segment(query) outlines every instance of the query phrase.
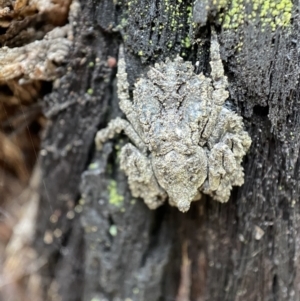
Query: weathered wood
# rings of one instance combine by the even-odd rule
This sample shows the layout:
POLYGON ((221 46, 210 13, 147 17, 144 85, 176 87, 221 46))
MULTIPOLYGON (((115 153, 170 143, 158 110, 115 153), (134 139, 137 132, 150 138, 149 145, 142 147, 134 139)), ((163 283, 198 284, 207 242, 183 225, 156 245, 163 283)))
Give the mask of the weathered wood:
POLYGON ((50 287, 51 283, 58 283, 63 300, 81 300, 82 288, 84 284, 82 280, 83 258, 82 232, 76 206, 80 196, 79 187, 81 175, 89 163, 89 159, 94 147, 94 137, 97 130, 103 120, 103 116, 107 113, 109 99, 111 99, 113 69, 108 66, 107 62, 108 56, 116 56, 118 49, 115 34, 107 35, 103 29, 94 29, 95 24, 91 18, 93 5, 84 1, 81 5, 82 12, 78 20, 74 35, 75 39, 74 48, 70 58, 66 75, 60 79, 59 84, 45 100, 46 105, 45 112, 50 119, 48 128, 45 135, 41 153, 43 178, 41 188, 41 198, 35 246, 41 255, 45 257, 48 264, 42 271, 45 282, 45 301, 52 294, 50 287), (49 218, 55 213, 59 218, 57 223, 52 223, 49 218), (59 230, 59 235, 53 235, 55 229, 59 230), (68 277, 70 281, 66 281, 66 270, 68 277))
MULTIPOLYGON (((104 126, 112 118, 119 115, 115 86, 115 70, 107 67, 108 56, 117 57, 120 32, 124 40, 130 85, 145 72, 148 65, 178 53, 185 54, 185 58, 199 63, 196 71, 208 72, 209 25, 196 29, 196 38, 200 39, 194 48, 189 45, 189 4, 163 1, 131 1, 130 7, 123 1, 115 5, 112 0, 81 2, 82 8, 75 36, 75 48, 70 60, 68 72, 61 80, 60 85, 46 99, 50 110, 57 108, 44 139, 46 154, 42 159, 43 177, 40 212, 36 242, 37 250, 48 259, 49 265, 43 269, 46 299, 50 299, 50 283, 58 282, 61 300, 144 300, 148 301, 175 300, 229 300, 300 300, 299 275, 299 164, 298 160, 299 138, 299 52, 298 15, 294 19, 294 28, 277 28, 275 32, 261 30, 259 23, 227 31, 218 26, 223 58, 230 84, 231 105, 245 118, 246 128, 254 141, 244 163, 246 183, 240 188, 234 188, 229 203, 219 204, 206 197, 192 205, 190 211, 184 214, 166 204, 155 211, 150 211, 142 202, 131 197, 124 174, 118 169, 118 150, 124 143, 124 137, 107 144, 102 153, 95 153, 93 139, 97 129, 104 126), (43 243, 45 232, 59 228, 63 235, 49 244, 43 243), (183 13, 176 20, 176 26, 183 24, 177 32, 172 26, 172 12, 177 6, 183 13), (61 212, 58 224, 52 224, 48 218, 56 211, 61 212), (238 50, 233 47, 242 34, 245 46, 238 50), (75 205, 76 218, 70 219, 69 213, 75 205)), ((209 22, 218 24, 215 13, 206 13, 209 22)))

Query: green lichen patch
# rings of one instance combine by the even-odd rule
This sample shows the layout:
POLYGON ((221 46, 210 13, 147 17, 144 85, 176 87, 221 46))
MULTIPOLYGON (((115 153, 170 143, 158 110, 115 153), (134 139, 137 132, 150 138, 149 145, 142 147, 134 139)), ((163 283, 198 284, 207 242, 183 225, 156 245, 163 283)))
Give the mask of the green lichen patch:
POLYGON ((189 34, 189 30, 192 20, 192 0, 182 1, 184 0, 165 0, 159 1, 154 5, 153 1, 147 0, 133 0, 129 1, 123 0, 119 0, 118 4, 121 9, 118 28, 122 35, 126 49, 140 58, 140 60, 144 63, 150 59, 159 60, 165 60, 163 49, 167 50, 168 56, 174 56, 187 48, 190 48, 191 44, 186 43, 189 34))
POLYGON ((136 203, 136 199, 132 199, 130 202, 131 205, 134 205, 136 203))
POLYGON ((118 231, 118 229, 116 225, 111 225, 109 229, 109 232, 111 236, 115 237, 117 235, 118 231))
POLYGON ((182 41, 182 45, 183 44, 185 48, 190 48, 191 46, 191 40, 189 36, 188 36, 182 41))
POLYGON ((120 156, 121 150, 121 143, 122 143, 120 140, 120 144, 116 144, 114 147, 116 152, 117 159, 118 161, 120 156))
POLYGON ((92 162, 94 163, 90 163, 88 167, 89 170, 95 170, 99 168, 99 166, 98 162, 92 162))
POLYGON ((261 29, 263 32, 266 27, 270 27, 274 31, 279 27, 288 27, 290 24, 292 13, 293 4, 291 0, 231 0, 228 4, 223 13, 219 14, 219 21, 221 21, 223 29, 236 29, 243 25, 246 21, 248 25, 249 24, 260 24, 261 29))
POLYGON ((122 206, 124 201, 124 197, 118 193, 117 188, 117 184, 115 180, 111 180, 108 187, 109 197, 109 203, 115 206, 120 207, 122 206))
POLYGON ((254 111, 255 106, 265 107, 268 111, 268 117, 271 122, 273 133, 282 140, 288 139, 293 144, 293 136, 289 136, 288 116, 292 115, 294 104, 297 100, 298 83, 299 65, 291 63, 298 57, 297 43, 293 43, 299 36, 296 24, 298 19, 296 8, 290 0, 232 0, 223 15, 223 27, 219 36, 224 61, 228 62, 227 67, 234 79, 234 89, 231 89, 231 100, 246 103, 246 111, 249 117, 254 111))
POLYGON ((94 92, 92 88, 89 88, 87 91, 87 92, 89 95, 93 95, 94 92))

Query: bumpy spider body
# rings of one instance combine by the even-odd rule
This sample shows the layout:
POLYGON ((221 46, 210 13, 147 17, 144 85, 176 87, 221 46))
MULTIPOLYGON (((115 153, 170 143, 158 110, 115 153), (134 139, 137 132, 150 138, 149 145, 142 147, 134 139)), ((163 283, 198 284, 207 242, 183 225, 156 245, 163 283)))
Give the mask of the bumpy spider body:
POLYGON ((136 83, 133 93, 133 101, 129 100, 127 76, 124 58, 119 58, 118 71, 118 93, 120 101, 120 107, 125 114, 128 121, 118 118, 111 121, 106 128, 98 132, 95 140, 99 150, 105 141, 112 138, 116 134, 124 131, 135 145, 128 143, 122 148, 120 156, 121 167, 126 173, 133 196, 143 198, 146 204, 152 209, 156 208, 169 198, 169 202, 183 212, 188 210, 192 201, 200 198, 199 192, 209 194, 212 198, 221 202, 228 201, 232 187, 243 185, 244 177, 241 161, 251 143, 250 137, 243 129, 242 118, 224 106, 224 102, 228 98, 227 83, 219 53, 219 45, 215 36, 211 39, 211 78, 205 77, 202 73, 197 75, 193 72, 194 66, 189 62, 184 62, 179 56, 173 61, 168 60, 164 63, 156 64, 147 74, 148 78, 142 78, 136 83))

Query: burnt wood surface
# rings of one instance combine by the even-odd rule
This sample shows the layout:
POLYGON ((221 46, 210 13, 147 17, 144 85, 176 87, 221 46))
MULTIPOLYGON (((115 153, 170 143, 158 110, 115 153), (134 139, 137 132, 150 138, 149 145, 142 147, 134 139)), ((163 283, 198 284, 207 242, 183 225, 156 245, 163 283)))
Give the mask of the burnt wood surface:
MULTIPOLYGON (((81 10, 74 33, 74 45, 65 74, 45 99, 45 112, 50 121, 43 140, 41 162, 43 177, 35 246, 48 263, 42 270, 45 300, 53 300, 53 283, 57 284, 60 300, 66 301, 85 300, 127 300, 140 301, 187 300, 234 301, 300 300, 299 251, 299 139, 299 16, 295 13, 290 30, 279 28, 274 32, 260 30, 259 26, 245 25, 242 30, 224 30, 214 19, 215 13, 208 14, 205 25, 199 24, 195 31, 196 44, 192 47, 182 42, 191 32, 188 13, 181 13, 177 24, 184 24, 174 31, 171 25, 171 14, 164 1, 145 0, 131 1, 131 9, 126 0, 81 1, 81 10), (215 23, 221 46, 221 54, 230 84, 230 104, 242 116, 252 140, 252 146, 244 161, 245 183, 241 188, 234 188, 229 203, 220 204, 205 197, 192 205, 188 213, 182 214, 167 204, 154 211, 149 210, 141 200, 132 199, 125 176, 119 169, 118 150, 126 141, 125 135, 107 143, 101 153, 95 151, 94 138, 97 130, 104 127, 111 118, 122 115, 118 107, 114 60, 108 57, 117 58, 120 42, 124 41, 130 86, 155 62, 180 53, 185 59, 197 64, 196 71, 209 75, 209 57, 210 27, 215 23), (238 53, 233 46, 242 34, 245 46, 238 53), (51 243, 45 243, 45 233, 55 233, 58 228, 63 235, 54 235, 51 243), (121 204, 111 202, 113 192, 120 198, 121 204), (50 218, 55 213, 59 215, 58 223, 52 224, 50 218), (158 24, 168 24, 161 31, 158 24)), ((192 2, 167 1, 187 12, 192 2)))

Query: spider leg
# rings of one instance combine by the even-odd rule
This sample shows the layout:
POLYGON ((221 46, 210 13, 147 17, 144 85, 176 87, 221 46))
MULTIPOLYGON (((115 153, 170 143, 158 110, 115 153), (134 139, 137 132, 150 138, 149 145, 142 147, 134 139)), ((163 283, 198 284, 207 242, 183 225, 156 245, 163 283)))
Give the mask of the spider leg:
POLYGON ((208 140, 208 145, 211 149, 217 142, 222 142, 228 146, 234 155, 238 164, 240 163, 248 150, 251 144, 251 140, 249 136, 243 129, 242 122, 242 118, 233 112, 223 107, 220 113, 218 121, 213 130, 208 140))
POLYGON ((132 123, 136 120, 136 115, 134 107, 132 101, 130 100, 129 93, 129 86, 126 69, 126 64, 124 54, 124 50, 123 45, 120 46, 119 55, 118 65, 117 82, 117 90, 119 101, 119 105, 121 109, 125 114, 128 120, 132 123))
POLYGON ((118 69, 117 78, 117 90, 119 101, 119 105, 122 111, 125 113, 126 117, 132 125, 134 129, 143 140, 145 140, 144 134, 140 124, 138 122, 139 118, 138 117, 138 112, 136 111, 136 107, 130 99, 129 92, 129 86, 127 74, 126 69, 126 65, 124 53, 124 48, 121 44, 119 51, 118 69))
POLYGON ((129 122, 119 117, 117 117, 117 118, 110 121, 107 127, 97 132, 95 139, 95 142, 98 150, 102 149, 103 145, 107 140, 112 139, 115 135, 119 134, 123 131, 136 146, 144 153, 146 153, 147 149, 146 145, 136 132, 132 126, 129 122))
POLYGON ((119 52, 118 70, 117 77, 117 89, 119 100, 119 105, 121 109, 125 114, 129 122, 119 117, 115 119, 110 121, 107 127, 101 130, 96 134, 95 141, 98 150, 101 150, 103 146, 103 143, 112 138, 116 135, 124 131, 131 141, 144 153, 146 153, 147 149, 146 145, 141 137, 143 133, 140 127, 137 122, 137 115, 134 108, 133 104, 130 99, 129 94, 129 84, 127 80, 126 65, 124 55, 124 50, 121 44, 119 52))
POLYGON ((126 66, 124 54, 124 49, 123 45, 121 45, 119 51, 118 69, 117 78, 117 90, 119 99, 119 103, 120 107, 125 114, 131 113, 133 108, 132 102, 130 101, 129 94, 129 85, 127 77, 126 66))
POLYGON ((207 144, 210 151, 208 158, 209 162, 208 180, 205 184, 204 191, 218 201, 225 202, 229 199, 232 186, 241 186, 244 182, 244 177, 243 168, 241 165, 242 159, 251 145, 251 140, 248 134, 243 129, 241 119, 241 117, 223 107, 218 120, 218 121, 213 130, 207 144))
POLYGON ((213 90, 211 94, 211 99, 212 99, 211 103, 212 109, 208 121, 202 134, 202 137, 205 139, 209 138, 217 122, 225 100, 229 97, 229 93, 226 89, 228 85, 227 78, 224 74, 223 64, 220 57, 220 49, 216 34, 214 32, 211 39, 211 44, 210 51, 211 59, 210 63, 211 69, 212 84, 213 90))
POLYGON ((204 192, 212 196, 216 200, 223 202, 227 202, 229 198, 232 187, 231 177, 236 175, 236 171, 238 167, 234 155, 231 151, 227 145, 221 142, 216 144, 210 152, 208 159, 208 168, 209 166, 208 175, 208 180, 204 186, 204 192))
POLYGON ((227 76, 224 75, 224 69, 222 61, 220 55, 220 47, 217 36, 215 32, 213 32, 212 35, 211 39, 210 52, 210 57, 211 75, 213 82, 213 84, 215 91, 219 91, 220 95, 224 96, 218 99, 216 97, 216 103, 221 106, 228 97, 228 93, 229 92, 225 91, 225 90, 228 86, 227 76), (225 95, 224 92, 227 92, 225 95), (225 99, 226 94, 227 96, 225 99))
POLYGON ((153 172, 150 160, 135 147, 129 143, 122 148, 120 156, 120 164, 121 168, 125 173, 128 177, 128 181, 132 195, 137 198, 139 197, 143 198, 147 206, 151 209, 155 209, 158 207, 166 200, 167 196, 166 192, 160 187, 153 172))

